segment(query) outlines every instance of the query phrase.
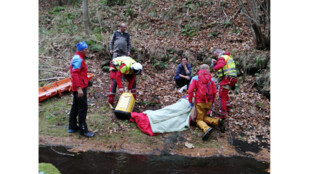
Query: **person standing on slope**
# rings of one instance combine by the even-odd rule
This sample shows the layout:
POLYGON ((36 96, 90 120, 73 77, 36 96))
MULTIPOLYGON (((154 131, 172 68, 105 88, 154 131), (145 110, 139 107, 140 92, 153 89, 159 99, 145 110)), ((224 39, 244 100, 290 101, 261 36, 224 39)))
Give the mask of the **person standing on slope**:
POLYGON ((111 38, 109 46, 110 54, 114 55, 113 56, 113 59, 117 57, 124 56, 130 56, 131 46, 131 42, 129 33, 126 32, 127 28, 127 27, 123 22, 121 25, 120 23, 119 29, 116 31, 114 33, 111 38))
POLYGON ((214 51, 214 55, 218 58, 217 60, 213 59, 212 60, 212 67, 217 71, 217 75, 219 78, 220 82, 219 95, 220 109, 219 114, 220 112, 220 117, 218 118, 223 118, 224 120, 227 116, 227 111, 229 111, 231 106, 230 107, 230 102, 229 98, 228 93, 230 89, 235 89, 235 86, 237 82, 237 75, 236 66, 232 56, 231 56, 229 52, 225 52, 225 51, 221 49, 217 49, 214 51))
POLYGON ((73 103, 71 109, 69 121, 69 127, 68 132, 71 133, 75 132, 79 130, 80 131, 80 135, 87 137, 93 137, 95 134, 89 131, 88 130, 86 122, 87 110, 88 110, 87 97, 87 88, 88 84, 87 71, 87 66, 84 59, 87 54, 89 53, 88 49, 88 45, 83 41, 84 42, 80 42, 75 46, 77 47, 77 51, 73 57, 70 64, 70 70, 72 86, 73 96, 73 103), (77 126, 77 115, 78 117, 78 122, 79 126, 77 126))

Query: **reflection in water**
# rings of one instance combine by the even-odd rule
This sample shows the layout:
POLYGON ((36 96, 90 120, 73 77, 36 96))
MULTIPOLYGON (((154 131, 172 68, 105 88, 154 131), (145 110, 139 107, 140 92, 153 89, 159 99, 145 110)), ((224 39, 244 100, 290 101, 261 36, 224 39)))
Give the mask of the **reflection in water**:
MULTIPOLYGON (((96 174, 115 173, 128 174, 132 173, 139 174, 139 173, 152 174, 156 173, 163 174, 167 173, 170 174, 176 174, 197 173, 218 174, 223 173, 236 174, 242 173, 246 174, 255 173, 265 173, 264 171, 268 166, 269 164, 256 161, 254 158, 232 157, 227 158, 223 157, 195 158, 186 157, 175 155, 166 155, 162 156, 150 155, 132 155, 124 153, 87 152, 78 154, 74 156, 62 155, 54 151, 49 147, 39 147, 39 162, 46 162, 51 163, 57 167, 63 174, 77 173, 88 174, 96 174)), ((52 147, 59 152, 68 153, 65 147, 52 147)))

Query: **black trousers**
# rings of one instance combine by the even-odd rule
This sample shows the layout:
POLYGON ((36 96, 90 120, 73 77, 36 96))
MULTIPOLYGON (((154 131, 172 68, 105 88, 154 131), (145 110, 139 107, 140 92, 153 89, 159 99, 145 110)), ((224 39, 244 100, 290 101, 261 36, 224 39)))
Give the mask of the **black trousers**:
POLYGON ((77 129, 77 116, 79 116, 78 119, 80 129, 84 124, 84 127, 88 127, 86 125, 86 119, 88 107, 87 102, 87 87, 86 87, 82 89, 83 91, 83 97, 79 98, 78 96, 78 92, 77 91, 73 91, 73 102, 70 114, 69 123, 69 129, 77 129))
POLYGON ((189 84, 191 79, 190 77, 190 80, 188 80, 184 78, 179 78, 181 79, 175 79, 176 85, 179 87, 183 87, 181 86, 187 85, 187 90, 189 88, 189 84))

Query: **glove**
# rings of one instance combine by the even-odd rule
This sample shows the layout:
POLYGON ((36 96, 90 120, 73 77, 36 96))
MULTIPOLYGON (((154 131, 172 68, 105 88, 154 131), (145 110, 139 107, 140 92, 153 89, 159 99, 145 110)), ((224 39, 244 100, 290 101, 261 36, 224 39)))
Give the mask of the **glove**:
POLYGON ((192 103, 190 103, 190 107, 193 108, 194 104, 192 103))

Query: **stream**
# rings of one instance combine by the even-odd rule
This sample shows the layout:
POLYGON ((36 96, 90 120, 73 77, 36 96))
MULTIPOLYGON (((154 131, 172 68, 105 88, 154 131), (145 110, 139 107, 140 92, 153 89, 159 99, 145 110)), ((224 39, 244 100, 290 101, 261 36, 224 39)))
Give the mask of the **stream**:
POLYGON ((133 173, 137 174, 141 173, 150 174, 158 173, 162 174, 166 173, 173 174, 187 174, 185 173, 196 174, 204 173, 211 174, 218 174, 225 173, 234 174, 266 173, 265 170, 270 165, 267 163, 260 162, 252 158, 240 157, 208 157, 206 158, 188 157, 176 155, 147 155, 143 154, 141 155, 131 154, 120 152, 100 152, 92 151, 77 153, 68 152, 67 148, 62 146, 39 146, 39 162, 51 163, 58 168, 62 174, 75 174, 79 173, 86 174, 114 174, 118 173, 125 174, 133 173))

